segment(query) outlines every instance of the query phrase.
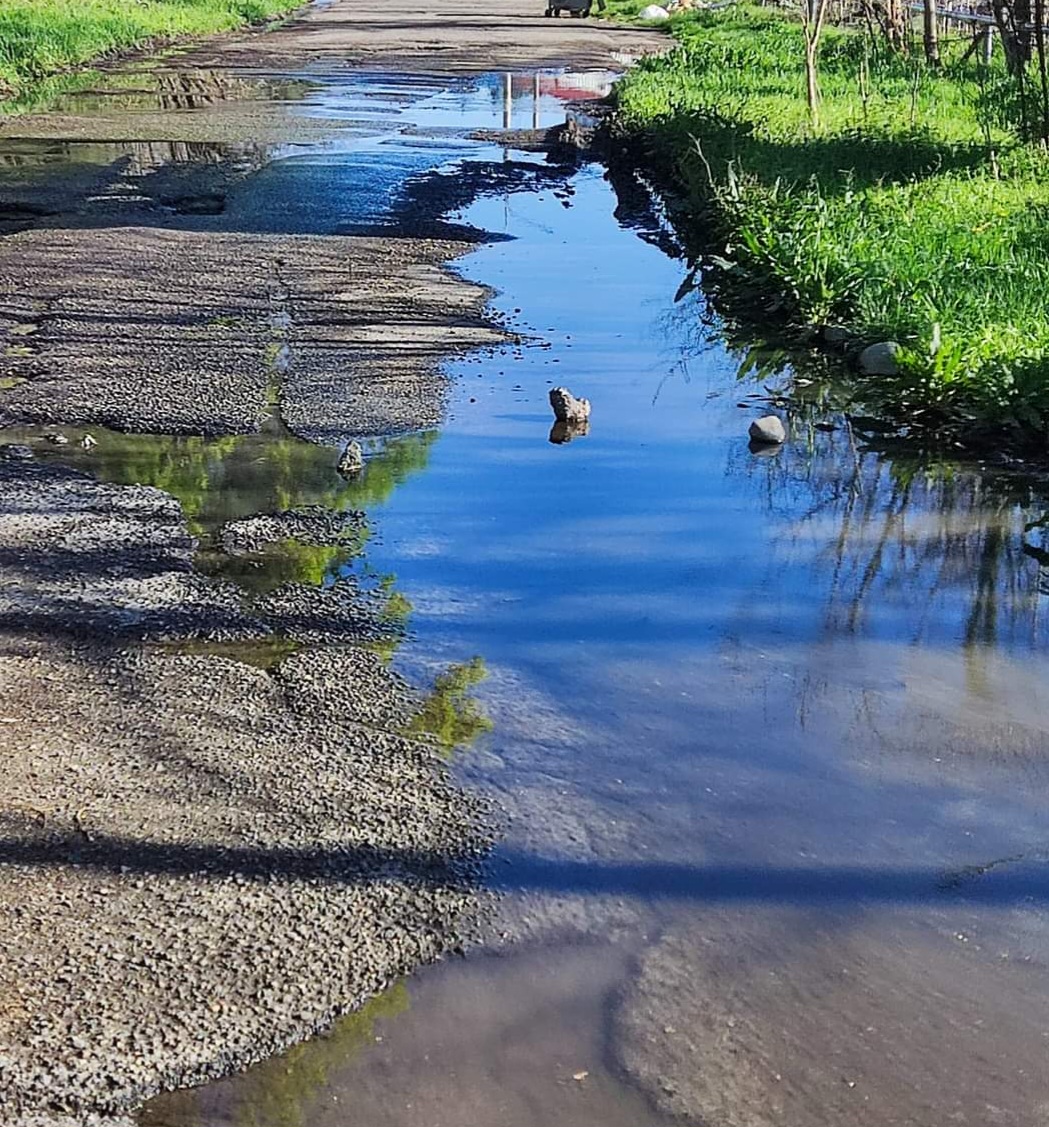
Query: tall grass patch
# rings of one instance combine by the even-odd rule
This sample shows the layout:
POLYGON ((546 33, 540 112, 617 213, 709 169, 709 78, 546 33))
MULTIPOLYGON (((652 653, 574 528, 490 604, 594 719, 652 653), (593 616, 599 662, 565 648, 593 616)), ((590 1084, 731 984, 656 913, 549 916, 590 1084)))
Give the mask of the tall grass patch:
POLYGON ((651 156, 676 182, 688 203, 694 235, 713 256, 716 284, 728 298, 804 331, 833 324, 849 330, 858 342, 893 339, 904 345, 901 373, 867 388, 884 408, 923 412, 928 419, 970 427, 1010 425, 1043 433, 1049 416, 1049 161, 1044 151, 1021 144, 1013 133, 1004 67, 954 59, 936 70, 915 55, 896 55, 859 32, 828 29, 820 53, 822 100, 818 129, 807 111, 801 26, 779 12, 741 6, 727 10, 681 14, 671 22, 678 47, 665 57, 642 60, 617 87, 618 127, 648 145, 651 156))
POLYGON ((156 40, 169 40, 227 30, 249 22, 261 20, 301 6, 301 0, 0 0, 0 94, 12 96, 43 77, 120 49, 156 40))

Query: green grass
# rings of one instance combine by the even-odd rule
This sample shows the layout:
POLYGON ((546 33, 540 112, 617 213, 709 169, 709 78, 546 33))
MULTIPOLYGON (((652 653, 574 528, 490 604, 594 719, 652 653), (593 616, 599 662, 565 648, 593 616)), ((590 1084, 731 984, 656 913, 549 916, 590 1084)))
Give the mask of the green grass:
POLYGON ((822 111, 818 129, 809 121, 804 92, 803 43, 800 26, 777 12, 742 6, 715 12, 681 14, 670 22, 676 50, 638 64, 616 88, 618 129, 647 148, 647 155, 687 202, 685 226, 706 255, 714 291, 730 309, 749 309, 804 333, 829 324, 848 328, 857 342, 894 339, 905 345, 901 375, 864 385, 869 401, 890 412, 925 412, 925 420, 971 433, 1004 425, 1044 434, 1049 412, 1049 157, 1016 141, 1009 118, 1014 105, 1004 71, 956 61, 935 73, 917 59, 881 53, 863 34, 828 29, 821 57, 822 111))
POLYGON ((146 43, 219 32, 284 13, 301 6, 302 0, 0 0, 0 96, 15 96, 46 77, 118 50, 146 43))

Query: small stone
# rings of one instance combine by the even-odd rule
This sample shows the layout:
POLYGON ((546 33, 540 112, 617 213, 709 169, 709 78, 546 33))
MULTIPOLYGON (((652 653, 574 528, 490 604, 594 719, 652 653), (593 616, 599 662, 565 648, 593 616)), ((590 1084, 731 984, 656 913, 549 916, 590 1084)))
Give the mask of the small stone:
POLYGON ((89 433, 84 435, 80 441, 80 445, 84 450, 89 450, 98 445, 97 440, 89 433))
POLYGON ((34 452, 30 446, 22 444, 7 443, 0 445, 0 456, 6 460, 15 461, 26 461, 33 460, 35 456, 34 452))
POLYGON ((837 345, 844 344, 850 337, 848 330, 840 326, 829 325, 823 329, 822 334, 824 342, 833 345, 837 345))
POLYGON ((778 416, 768 415, 753 421, 749 428, 749 436, 752 442, 763 445, 779 445, 785 442, 787 437, 785 428, 778 416))
POLYGON ((669 12, 664 8, 658 5, 653 4, 647 6, 639 12, 638 19, 649 22, 661 22, 669 19, 669 12))
POLYGON ((68 437, 59 432, 46 434, 47 441, 55 445, 66 445, 69 441, 68 437))
POLYGON ((549 393, 549 400, 557 421, 562 422, 582 422, 589 419, 591 412, 591 406, 590 401, 584 398, 577 398, 565 387, 554 387, 549 393))
POLYGON ((899 359, 900 345, 892 341, 871 344, 861 352, 859 358, 860 369, 866 374, 875 375, 893 376, 899 373, 899 359))
POLYGON ((352 440, 346 444, 337 465, 337 471, 344 476, 353 476, 360 473, 364 467, 364 457, 363 450, 359 442, 352 440))

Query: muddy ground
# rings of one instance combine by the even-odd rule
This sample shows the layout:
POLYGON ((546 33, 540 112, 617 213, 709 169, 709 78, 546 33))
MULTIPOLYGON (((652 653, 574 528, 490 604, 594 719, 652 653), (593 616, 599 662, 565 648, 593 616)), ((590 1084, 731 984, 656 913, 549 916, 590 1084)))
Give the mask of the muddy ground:
MULTIPOLYGON (((282 235, 240 229, 223 214, 228 187, 258 165, 258 146, 319 137, 322 128, 289 112, 294 83, 266 92, 235 68, 331 66, 473 70, 514 63, 614 65, 613 52, 652 49, 659 40, 633 31, 546 20, 526 6, 503 2, 479 11, 436 3, 369 10, 336 1, 279 30, 203 43, 159 67, 136 63, 167 89, 167 101, 145 112, 31 114, 5 119, 0 137, 55 141, 55 168, 24 179, 16 151, 3 169, 0 256, 0 417, 7 439, 0 456, 0 821, 0 1116, 6 1127, 119 1117, 153 1092, 225 1074, 314 1033, 398 976, 460 944, 483 905, 472 876, 493 832, 486 805, 451 780, 435 746, 405 734, 420 698, 359 644, 381 642, 392 628, 381 604, 347 580, 322 589, 291 583, 257 597, 198 568, 199 534, 171 495, 153 487, 102 483, 55 460, 64 445, 103 450, 111 432, 219 437, 266 428, 330 448, 332 466, 348 438, 396 435, 440 422, 444 409, 443 357, 503 339, 480 315, 485 294, 445 269, 469 244, 446 238, 282 235), (293 655, 265 669, 219 656, 218 643, 265 647, 293 655), (222 143, 223 156, 172 172, 180 146, 222 143), (65 144, 88 139, 95 150, 70 163, 65 144)), ((305 525, 308 511, 230 524, 216 541, 229 556, 305 525)), ((313 521, 306 543, 335 540, 344 530, 313 521)))

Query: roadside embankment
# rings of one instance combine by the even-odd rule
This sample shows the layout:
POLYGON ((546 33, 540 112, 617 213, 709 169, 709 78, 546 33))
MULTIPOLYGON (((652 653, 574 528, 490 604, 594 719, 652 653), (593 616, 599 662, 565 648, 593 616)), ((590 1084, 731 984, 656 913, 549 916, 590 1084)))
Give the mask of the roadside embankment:
POLYGON ((0 5, 0 97, 13 97, 44 77, 117 51, 142 45, 219 32, 289 12, 302 6, 301 0, 143 0, 130 4, 117 0, 1 0, 0 5))
POLYGON ((862 375, 857 389, 866 406, 914 426, 944 429, 958 440, 1005 436, 1016 443, 1041 442, 1049 412, 1049 289, 1046 285, 1044 210, 1049 201, 1049 159, 1016 139, 1004 67, 957 60, 933 71, 912 54, 893 54, 858 31, 827 29, 820 54, 821 103, 817 125, 806 108, 804 42, 801 25, 779 13, 742 5, 719 11, 684 11, 669 22, 677 50, 640 61, 616 88, 617 134, 677 199, 673 218, 722 314, 785 333, 803 345, 822 343, 844 352, 859 371, 860 353, 870 343, 895 342, 900 348, 862 375))

